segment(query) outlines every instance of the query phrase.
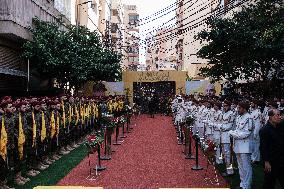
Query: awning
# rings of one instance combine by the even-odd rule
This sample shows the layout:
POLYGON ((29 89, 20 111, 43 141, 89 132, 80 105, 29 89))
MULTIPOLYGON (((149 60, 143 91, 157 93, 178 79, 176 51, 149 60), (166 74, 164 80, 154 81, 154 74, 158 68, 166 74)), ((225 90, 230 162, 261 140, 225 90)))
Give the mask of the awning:
POLYGON ((28 74, 25 72, 17 70, 5 68, 0 68, 0 74, 10 75, 14 76, 23 77, 28 77, 28 74))

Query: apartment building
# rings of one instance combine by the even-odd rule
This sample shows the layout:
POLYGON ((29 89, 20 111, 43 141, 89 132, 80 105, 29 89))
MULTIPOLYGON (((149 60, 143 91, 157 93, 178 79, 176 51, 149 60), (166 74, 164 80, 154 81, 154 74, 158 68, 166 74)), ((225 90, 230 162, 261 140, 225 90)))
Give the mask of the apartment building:
POLYGON ((40 82, 36 77, 36 76, 28 78, 28 60, 22 59, 20 55, 21 53, 21 47, 26 40, 32 40, 32 35, 28 28, 32 26, 32 20, 35 16, 44 21, 54 21, 63 15, 62 19, 66 24, 70 24, 71 12, 71 2, 67 0, 1 0, 0 3, 0 94, 16 94, 19 92, 23 92, 27 90, 27 86, 29 79, 31 84, 30 87, 33 87, 32 83, 36 84, 33 86, 38 90, 46 86, 45 82, 40 82))

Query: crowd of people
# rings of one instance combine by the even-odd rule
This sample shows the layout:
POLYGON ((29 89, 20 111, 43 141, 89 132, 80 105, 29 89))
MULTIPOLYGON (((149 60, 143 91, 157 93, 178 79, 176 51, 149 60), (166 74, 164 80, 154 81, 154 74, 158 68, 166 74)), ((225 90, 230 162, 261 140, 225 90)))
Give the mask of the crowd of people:
POLYGON ((280 99, 276 98, 268 100, 248 98, 239 100, 231 99, 223 99, 213 96, 213 97, 199 96, 197 99, 192 96, 185 96, 179 95, 174 98, 171 108, 174 114, 174 123, 177 127, 179 132, 179 140, 183 140, 183 131, 181 127, 186 121, 188 117, 193 117, 195 121, 192 127, 192 132, 200 137, 201 141, 210 140, 216 144, 215 164, 226 164, 226 171, 221 175, 226 176, 234 175, 235 168, 233 155, 236 159, 240 177, 240 189, 251 189, 253 171, 252 170, 252 164, 258 164, 262 160, 264 163, 265 176, 263 189, 274 188, 276 179, 280 181, 282 188, 284 188, 284 178, 283 174, 284 162, 284 127, 283 123, 284 119, 284 98, 280 99))
MULTIPOLYGON (((234 175, 234 155, 236 157, 241 182, 239 186, 243 189, 250 189, 252 182, 252 164, 257 164, 262 161, 264 165, 265 175, 264 188, 274 188, 276 178, 284 188, 283 170, 284 166, 284 129, 283 125, 284 115, 284 98, 264 101, 260 99, 246 99, 238 100, 204 96, 187 96, 183 95, 158 97, 153 94, 148 97, 148 110, 152 117, 158 112, 168 115, 173 112, 174 118, 174 123, 177 127, 179 132, 179 142, 183 142, 184 135, 182 126, 190 116, 195 119, 192 129, 193 134, 198 135, 201 140, 213 140, 216 146, 215 164, 225 164, 227 170, 221 175, 226 176, 234 175)), ((47 97, 13 98, 7 95, 0 100, 0 188, 9 189, 7 185, 8 174, 10 175, 16 185, 25 185, 33 177, 37 175, 63 156, 81 145, 88 134, 101 129, 100 119, 104 113, 118 116, 124 113, 128 106, 128 101, 125 96, 93 97, 82 97, 61 95, 54 97, 47 97)), ((139 107, 133 104, 133 112, 139 111, 139 107)))
POLYGON ((10 175, 16 185, 24 185, 29 182, 31 177, 38 175, 41 171, 46 169, 53 163, 64 155, 68 153, 82 144, 87 135, 101 129, 100 119, 104 113, 109 113, 118 115, 123 113, 128 102, 124 96, 94 97, 78 97, 62 95, 54 97, 46 97, 14 98, 7 96, 1 98, 0 105, 0 189, 11 189, 7 184, 8 175, 10 175))

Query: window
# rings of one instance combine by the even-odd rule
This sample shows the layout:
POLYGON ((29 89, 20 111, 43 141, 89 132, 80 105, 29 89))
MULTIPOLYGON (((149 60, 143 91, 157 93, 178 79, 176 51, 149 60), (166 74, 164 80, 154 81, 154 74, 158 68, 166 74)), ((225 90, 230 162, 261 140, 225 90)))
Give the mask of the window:
POLYGON ((182 60, 182 53, 179 53, 179 60, 182 60))
POLYGON ((140 15, 129 15, 129 23, 130 25, 134 25, 138 24, 139 16, 140 15))
POLYGON ((114 16, 118 16, 118 10, 116 9, 112 9, 112 15, 114 16))
POLYGON ((98 2, 94 1, 93 2, 91 5, 91 7, 95 13, 96 14, 98 14, 97 3, 98 2))
POLYGON ((116 33, 118 28, 118 25, 115 23, 111 23, 111 33, 116 33))
POLYGON ((130 57, 129 55, 128 60, 130 62, 135 62, 135 57, 130 57))

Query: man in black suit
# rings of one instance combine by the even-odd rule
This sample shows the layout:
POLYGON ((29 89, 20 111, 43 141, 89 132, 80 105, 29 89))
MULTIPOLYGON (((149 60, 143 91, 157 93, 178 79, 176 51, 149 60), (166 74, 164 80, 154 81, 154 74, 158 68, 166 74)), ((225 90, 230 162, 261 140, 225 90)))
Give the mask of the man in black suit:
POLYGON ((148 107, 149 113, 151 118, 154 118, 155 110, 156 107, 157 109, 156 104, 156 100, 157 100, 155 95, 152 95, 148 97, 148 107))
POLYGON ((284 128, 282 123, 281 125, 281 118, 279 110, 275 109, 271 109, 268 113, 269 119, 267 123, 260 131, 260 151, 262 159, 264 163, 264 172, 265 172, 263 189, 274 189, 275 185, 277 179, 280 183, 281 187, 284 188, 284 128))

